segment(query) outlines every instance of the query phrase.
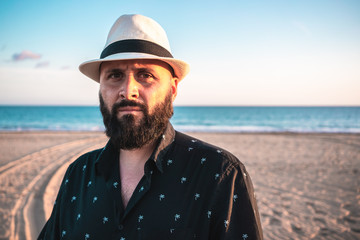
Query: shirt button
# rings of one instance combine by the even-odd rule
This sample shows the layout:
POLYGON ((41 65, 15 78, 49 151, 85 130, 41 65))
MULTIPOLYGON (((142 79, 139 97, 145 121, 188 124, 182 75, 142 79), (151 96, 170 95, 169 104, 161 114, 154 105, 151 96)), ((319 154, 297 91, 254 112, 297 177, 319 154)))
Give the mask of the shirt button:
POLYGON ((119 230, 123 230, 124 227, 121 223, 118 227, 119 230))

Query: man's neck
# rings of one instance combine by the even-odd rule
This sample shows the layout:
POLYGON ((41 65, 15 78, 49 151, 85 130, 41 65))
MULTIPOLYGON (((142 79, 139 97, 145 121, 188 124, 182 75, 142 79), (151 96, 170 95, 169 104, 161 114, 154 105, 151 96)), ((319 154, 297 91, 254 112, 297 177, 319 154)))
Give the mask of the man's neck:
POLYGON ((140 165, 144 166, 145 162, 148 160, 152 153, 156 145, 155 141, 152 143, 148 144, 140 148, 129 150, 120 149, 120 157, 119 155, 120 166, 126 168, 135 168, 139 166, 140 165))
POLYGON ((146 145, 141 148, 130 150, 126 150, 120 149, 119 163, 120 167, 121 190, 124 207, 126 207, 134 190, 143 176, 144 174, 144 167, 145 163, 151 155, 156 145, 156 142, 146 145))

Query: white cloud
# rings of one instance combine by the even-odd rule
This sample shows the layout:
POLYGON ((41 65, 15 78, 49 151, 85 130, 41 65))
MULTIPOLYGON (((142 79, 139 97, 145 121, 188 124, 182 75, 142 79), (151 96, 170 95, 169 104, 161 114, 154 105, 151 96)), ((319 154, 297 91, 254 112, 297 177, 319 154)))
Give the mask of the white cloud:
POLYGON ((12 59, 15 61, 20 61, 28 59, 40 59, 41 57, 41 55, 39 54, 37 54, 27 50, 22 51, 21 53, 17 53, 13 54, 12 59))
POLYGON ((49 66, 50 64, 50 62, 49 61, 46 61, 42 62, 36 63, 38 64, 34 67, 37 68, 45 68, 49 66))

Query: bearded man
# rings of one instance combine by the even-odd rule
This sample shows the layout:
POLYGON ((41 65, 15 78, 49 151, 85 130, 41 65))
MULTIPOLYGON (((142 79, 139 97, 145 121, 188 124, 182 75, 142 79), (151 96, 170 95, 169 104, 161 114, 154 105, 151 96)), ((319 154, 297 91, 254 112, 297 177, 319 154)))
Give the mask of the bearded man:
POLYGON ((142 239, 263 239, 259 215, 250 177, 242 163, 229 152, 174 130, 169 121, 173 114, 173 102, 177 94, 178 84, 190 70, 188 64, 172 57, 166 34, 159 24, 150 18, 139 15, 123 15, 114 24, 109 33, 105 47, 99 59, 88 61, 80 65, 80 71, 100 84, 100 107, 109 141, 105 147, 83 155, 69 166, 61 185, 53 211, 38 239, 119 239, 123 240, 142 239))

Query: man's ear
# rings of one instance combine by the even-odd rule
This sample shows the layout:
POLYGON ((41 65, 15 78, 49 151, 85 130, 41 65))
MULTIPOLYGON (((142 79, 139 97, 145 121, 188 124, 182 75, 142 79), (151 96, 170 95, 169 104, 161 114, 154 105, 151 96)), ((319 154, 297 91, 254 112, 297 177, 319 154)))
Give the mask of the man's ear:
POLYGON ((177 94, 178 78, 174 77, 173 77, 171 81, 171 84, 172 98, 173 103, 175 99, 177 95, 177 94))

